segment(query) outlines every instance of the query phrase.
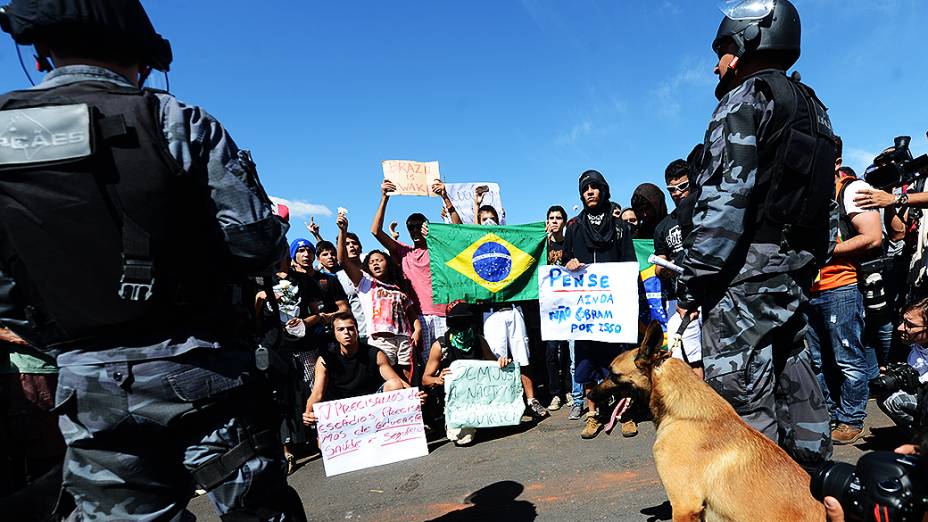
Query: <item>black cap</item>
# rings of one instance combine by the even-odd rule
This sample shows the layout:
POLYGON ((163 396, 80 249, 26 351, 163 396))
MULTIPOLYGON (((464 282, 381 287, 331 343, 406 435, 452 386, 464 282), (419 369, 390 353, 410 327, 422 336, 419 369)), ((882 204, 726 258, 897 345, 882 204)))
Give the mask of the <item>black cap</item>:
POLYGON ((173 58, 170 43, 156 32, 139 0, 12 0, 11 4, 0 9, 0 29, 11 34, 19 45, 33 45, 45 35, 58 34, 64 31, 77 29, 81 32, 109 37, 119 42, 123 46, 138 54, 139 61, 157 70, 168 71, 173 58))

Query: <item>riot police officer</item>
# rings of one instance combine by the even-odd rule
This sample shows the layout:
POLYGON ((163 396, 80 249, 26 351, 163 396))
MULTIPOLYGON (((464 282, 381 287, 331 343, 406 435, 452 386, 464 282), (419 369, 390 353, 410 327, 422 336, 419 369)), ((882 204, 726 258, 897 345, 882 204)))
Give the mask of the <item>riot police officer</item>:
POLYGON ((828 115, 812 90, 784 72, 800 58, 800 21, 798 12, 788 0, 747 0, 729 5, 712 46, 718 56, 716 96, 720 101, 710 121, 698 170, 698 196, 684 250, 680 314, 694 314, 701 309, 703 316, 703 357, 706 381, 729 402, 747 423, 781 445, 799 463, 810 468, 831 455, 829 418, 803 342, 806 325, 802 312, 817 265, 827 256, 830 236, 830 201, 833 193, 834 139, 828 115))
POLYGON ((15 0, 0 11, 0 26, 20 44, 35 46, 39 67, 50 72, 36 88, 0 95, 0 324, 56 356, 61 370, 55 405, 67 447, 63 487, 75 497, 81 515, 88 520, 180 519, 197 485, 207 490, 224 520, 305 520, 298 495, 286 485, 285 464, 268 395, 255 364, 255 349, 235 326, 243 297, 235 281, 270 266, 286 253, 286 225, 273 214, 248 152, 239 150, 221 124, 200 108, 180 102, 168 93, 140 88, 152 69, 167 71, 173 58, 169 43, 156 33, 139 0, 15 0))

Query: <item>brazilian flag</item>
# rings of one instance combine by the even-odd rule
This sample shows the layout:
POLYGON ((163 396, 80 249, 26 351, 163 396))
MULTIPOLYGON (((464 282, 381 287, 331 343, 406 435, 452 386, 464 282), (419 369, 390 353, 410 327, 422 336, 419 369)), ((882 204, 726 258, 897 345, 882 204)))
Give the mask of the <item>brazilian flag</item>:
POLYGON ((525 225, 493 226, 442 224, 429 224, 427 242, 430 258, 434 303, 447 303, 457 300, 502 302, 538 299, 537 270, 540 262, 547 259, 547 239, 544 222, 525 225))
POLYGON ((662 284, 656 273, 655 266, 647 260, 654 252, 654 241, 649 239, 634 239, 634 248, 639 265, 640 277, 642 282, 647 303, 647 307, 640 307, 642 319, 645 323, 656 319, 662 326, 665 331, 668 319, 662 300, 662 284))

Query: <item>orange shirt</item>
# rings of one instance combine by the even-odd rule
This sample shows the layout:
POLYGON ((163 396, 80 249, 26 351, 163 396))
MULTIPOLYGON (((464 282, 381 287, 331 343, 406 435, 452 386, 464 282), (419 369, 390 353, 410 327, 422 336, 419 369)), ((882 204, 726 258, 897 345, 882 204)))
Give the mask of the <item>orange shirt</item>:
MULTIPOLYGON (((857 267, 851 260, 833 260, 820 269, 819 275, 811 289, 812 292, 817 292, 834 289, 857 283, 858 279, 857 267)), ((840 179, 836 184, 836 200, 843 186, 858 179, 849 176, 840 179)), ((839 232, 837 238, 838 243, 843 242, 839 232)))

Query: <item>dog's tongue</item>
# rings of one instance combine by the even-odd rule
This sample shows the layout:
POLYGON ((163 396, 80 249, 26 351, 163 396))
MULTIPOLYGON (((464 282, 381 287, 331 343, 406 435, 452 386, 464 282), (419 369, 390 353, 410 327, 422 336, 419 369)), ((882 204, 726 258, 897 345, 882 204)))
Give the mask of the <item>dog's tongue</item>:
POLYGON ((631 403, 631 399, 627 398, 623 398, 617 402, 617 403, 611 414, 610 419, 604 429, 607 434, 611 432, 615 425, 617 420, 627 411, 631 403))

